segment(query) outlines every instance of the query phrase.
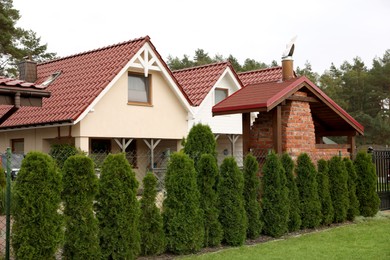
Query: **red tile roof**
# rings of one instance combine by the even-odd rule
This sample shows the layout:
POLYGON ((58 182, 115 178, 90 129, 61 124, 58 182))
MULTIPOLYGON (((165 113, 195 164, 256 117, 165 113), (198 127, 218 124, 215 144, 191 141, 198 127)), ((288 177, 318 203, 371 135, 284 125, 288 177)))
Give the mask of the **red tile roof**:
MULTIPOLYGON (((22 107, 1 125, 0 128, 24 126, 57 123, 74 122, 94 100, 146 42, 150 42, 149 36, 137 39, 82 53, 40 64, 37 67, 38 81, 34 86, 38 86, 54 73, 60 71, 61 73, 46 89, 52 93, 51 97, 47 99, 43 99, 43 105, 41 108, 27 107, 22 107)), ((6 108, 0 109, 0 113, 6 108)))
POLYGON ((212 109, 213 115, 229 114, 247 112, 253 112, 265 109, 267 111, 269 111, 304 86, 319 99, 322 106, 317 105, 316 112, 324 114, 324 110, 326 110, 326 117, 328 121, 332 118, 340 118, 341 120, 333 122, 336 128, 338 124, 347 123, 360 133, 363 134, 365 128, 331 99, 308 79, 304 76, 303 76, 286 81, 273 82, 249 85, 239 90, 224 100, 214 106, 212 109))
POLYGON ((270 82, 275 82, 282 79, 282 67, 278 66, 279 67, 275 67, 257 70, 245 72, 238 73, 238 75, 240 79, 244 86, 261 83, 270 82))
POLYGON ((0 86, 2 86, 14 88, 34 89, 43 89, 47 88, 45 86, 20 80, 9 78, 3 77, 5 76, 0 76, 0 86))
POLYGON ((229 62, 221 62, 195 67, 173 71, 173 74, 183 89, 183 90, 188 97, 193 106, 199 106, 212 88, 220 78, 225 70, 228 68, 233 72, 238 82, 241 83, 234 70, 229 62))

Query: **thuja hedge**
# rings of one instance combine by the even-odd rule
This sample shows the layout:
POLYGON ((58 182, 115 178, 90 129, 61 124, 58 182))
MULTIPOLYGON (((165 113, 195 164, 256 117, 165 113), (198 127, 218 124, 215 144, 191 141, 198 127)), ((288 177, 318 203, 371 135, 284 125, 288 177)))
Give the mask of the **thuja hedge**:
POLYGON ((99 192, 96 199, 96 215, 99 221, 100 233, 100 243, 102 258, 107 259, 133 259, 140 253, 140 235, 138 229, 138 224, 140 212, 139 203, 136 198, 138 183, 135 177, 135 174, 127 160, 124 154, 111 154, 107 156, 102 165, 99 186, 99 192))
POLYGON ((235 160, 233 157, 226 157, 220 167, 220 171, 221 175, 218 187, 220 216, 219 217, 223 230, 223 242, 229 245, 236 246, 242 245, 244 242, 246 237, 247 223, 247 218, 244 206, 243 188, 244 184, 243 174, 239 169, 235 160))
POLYGON ((98 232, 98 224, 93 211, 93 202, 98 189, 98 184, 94 169, 93 161, 84 155, 76 155, 68 158, 65 162, 63 168, 63 188, 62 196, 64 204, 65 226, 65 243, 63 249, 63 253, 64 259, 96 259, 100 258, 100 250, 98 232))
POLYGON ((354 162, 354 166, 356 170, 357 176, 357 196, 359 203, 359 209, 361 215, 367 217, 371 217, 375 215, 379 210, 380 200, 376 191, 376 179, 375 166, 372 162, 371 154, 368 154, 364 152, 359 152, 356 157, 354 162))
POLYGON ((141 214, 139 224, 139 230, 141 237, 141 255, 154 255, 163 253, 165 250, 165 244, 166 244, 162 217, 159 210, 156 205, 156 198, 157 192, 156 188, 157 184, 157 178, 149 171, 143 179, 143 189, 144 187, 143 195, 140 201, 141 209, 141 214))
POLYGON ((263 169, 263 217, 264 225, 263 230, 265 234, 275 237, 280 237, 288 231, 289 208, 288 201, 288 191, 286 185, 286 178, 284 169, 278 156, 273 152, 267 156, 263 169))
POLYGON ((171 155, 166 174, 165 181, 165 186, 167 194, 166 198, 163 203, 163 216, 164 226, 167 242, 167 249, 172 252, 178 254, 184 254, 198 251, 202 247, 204 238, 203 217, 203 213, 200 208, 199 199, 200 196, 196 180, 196 173, 193 160, 189 158, 186 154, 179 152, 171 155))
POLYGON ((317 227, 320 225, 322 217, 321 216, 321 206, 320 201, 318 195, 318 187, 316 177, 316 171, 315 167, 310 158, 306 153, 302 153, 304 154, 299 155, 297 161, 296 174, 297 172, 297 186, 299 191, 300 197, 300 207, 302 223, 302 228, 312 228, 317 227))
POLYGON ((347 182, 348 190, 349 206, 347 210, 347 220, 352 220, 357 216, 359 215, 359 202, 356 195, 356 181, 357 177, 355 167, 354 169, 353 163, 349 158, 345 158, 343 159, 348 175, 348 180, 347 182))
POLYGON ((252 239, 256 238, 260 235, 262 228, 263 224, 260 217, 261 211, 259 199, 260 183, 260 179, 258 175, 259 167, 258 163, 256 159, 253 155, 249 154, 244 158, 244 166, 243 170, 244 176, 244 192, 245 208, 248 220, 247 237, 252 239))
POLYGON ((336 223, 345 221, 347 218, 347 211, 349 206, 348 191, 348 174, 346 170, 345 165, 342 160, 339 156, 335 156, 330 159, 328 164, 329 166, 329 170, 330 192, 331 196, 334 210, 334 221, 336 223))
POLYGON ((317 164, 318 172, 317 174, 318 192, 321 205, 321 209, 322 217, 321 224, 325 225, 329 225, 333 222, 334 216, 334 211, 331 197, 329 189, 328 165, 328 164, 327 160, 321 159, 320 159, 317 164))
POLYGON ((59 212, 61 200, 62 178, 53 159, 48 155, 38 152, 29 152, 23 160, 14 189, 14 201, 15 207, 13 216, 12 237, 12 243, 16 259, 53 259, 58 248, 63 239, 63 218, 59 212))
POLYGON ((285 152, 281 157, 281 161, 286 174, 287 185, 288 191, 288 204, 289 212, 288 227, 288 231, 292 232, 300 229, 301 223, 300 209, 298 205, 299 205, 299 194, 294 175, 294 163, 291 157, 285 152))
POLYGON ((203 154, 200 159, 198 164, 197 183, 200 194, 200 207, 204 213, 204 240, 203 245, 207 247, 208 246, 216 246, 220 244, 222 239, 222 227, 218 219, 219 215, 219 211, 217 207, 218 200, 217 191, 217 182, 219 178, 219 171, 216 160, 214 156, 210 154, 203 154))

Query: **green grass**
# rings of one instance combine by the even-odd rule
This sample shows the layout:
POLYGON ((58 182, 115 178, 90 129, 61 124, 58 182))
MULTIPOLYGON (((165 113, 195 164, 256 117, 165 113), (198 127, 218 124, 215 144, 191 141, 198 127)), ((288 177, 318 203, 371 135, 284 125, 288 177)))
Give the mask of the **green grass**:
POLYGON ((364 218, 360 217, 355 220, 355 224, 341 226, 316 232, 281 240, 276 240, 251 246, 244 246, 237 248, 230 248, 217 252, 200 255, 191 256, 185 259, 284 259, 380 259, 390 259, 390 215, 381 213, 379 213, 375 218, 364 218))

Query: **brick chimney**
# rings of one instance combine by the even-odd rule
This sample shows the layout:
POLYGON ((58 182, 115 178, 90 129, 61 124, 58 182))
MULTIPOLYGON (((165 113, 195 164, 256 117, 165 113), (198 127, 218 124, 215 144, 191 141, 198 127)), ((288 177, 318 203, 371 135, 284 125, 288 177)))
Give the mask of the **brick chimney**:
POLYGON ((34 83, 37 79, 37 64, 36 62, 31 60, 31 58, 27 58, 19 63, 18 65, 19 73, 19 79, 27 82, 34 83))
POLYGON ((282 80, 285 81, 289 80, 295 77, 293 67, 293 61, 292 56, 286 56, 288 57, 283 57, 282 62, 282 80))

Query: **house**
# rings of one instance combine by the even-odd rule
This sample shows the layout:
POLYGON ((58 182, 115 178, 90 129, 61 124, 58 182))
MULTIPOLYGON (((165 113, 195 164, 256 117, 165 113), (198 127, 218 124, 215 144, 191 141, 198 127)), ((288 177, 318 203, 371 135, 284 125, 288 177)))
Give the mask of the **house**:
MULTIPOLYGON (((51 92, 51 97, 43 100, 42 107, 22 107, 3 122, 0 126, 0 149, 4 150, 7 146, 18 147, 14 152, 25 153, 34 150, 48 152, 53 144, 71 144, 90 154, 124 151, 130 156, 129 160, 137 171, 144 173, 147 169, 160 167, 158 158, 154 158, 155 154, 163 155, 179 149, 181 140, 188 134, 188 119, 193 117, 192 107, 188 98, 148 37, 133 40, 82 53, 39 64, 29 62, 21 63, 20 68, 36 70, 36 79, 33 83, 44 87, 51 92), (141 155, 149 159, 141 161, 141 155)), ((0 111, 5 112, 7 107, 2 107, 0 111)))
POLYGON ((237 114, 242 114, 243 138, 243 148, 244 154, 250 151, 259 157, 260 162, 270 149, 274 149, 277 153, 288 152, 294 159, 302 152, 308 153, 314 161, 320 158, 325 159, 338 154, 355 155, 355 136, 364 134, 364 127, 360 124, 316 86, 310 80, 303 76, 297 78, 293 70, 293 62, 292 57, 287 57, 282 61, 282 65, 277 74, 282 76, 281 80, 272 79, 267 82, 257 82, 256 76, 252 77, 250 72, 240 75, 241 81, 246 83, 245 87, 214 106, 212 110, 214 116, 237 114), (331 137, 334 136, 347 136, 347 144, 323 144, 323 137, 331 137), (258 112, 255 121, 251 124, 250 115, 254 112, 258 112))
POLYGON ((238 115, 227 115, 219 117, 213 117, 211 110, 213 106, 243 87, 242 84, 232 66, 229 62, 220 62, 217 63, 173 71, 173 74, 181 86, 190 101, 193 113, 193 117, 188 120, 188 128, 190 129, 195 124, 200 123, 209 125, 216 138, 218 158, 220 162, 228 155, 242 158, 242 132, 241 117, 238 115))

